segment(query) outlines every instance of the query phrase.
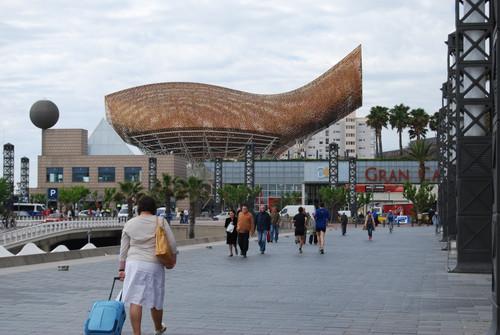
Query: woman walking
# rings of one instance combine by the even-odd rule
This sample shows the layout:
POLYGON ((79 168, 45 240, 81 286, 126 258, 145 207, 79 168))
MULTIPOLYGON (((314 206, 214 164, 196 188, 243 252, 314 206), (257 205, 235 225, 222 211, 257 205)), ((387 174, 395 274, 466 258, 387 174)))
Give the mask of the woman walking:
POLYGON ((305 242, 306 217, 304 213, 304 209, 303 207, 299 207, 298 209, 299 213, 294 216, 293 220, 295 228, 295 236, 297 240, 298 238, 299 244, 299 253, 303 254, 302 253, 302 247, 304 246, 305 242))
POLYGON ((237 220, 236 216, 235 211, 231 209, 229 212, 229 216, 226 220, 225 222, 226 234, 226 243, 229 247, 229 253, 230 251, 229 257, 233 257, 233 249, 234 247, 235 254, 238 255, 238 251, 236 243, 237 243, 238 232, 237 231, 237 220))
POLYGON ((124 281, 122 298, 123 302, 130 305, 130 320, 134 335, 141 335, 142 307, 149 308, 155 329, 155 334, 165 334, 167 327, 162 323, 165 288, 165 268, 159 261, 155 254, 155 233, 157 225, 163 225, 173 254, 176 255, 176 242, 169 225, 155 215, 156 211, 155 199, 144 195, 138 202, 138 216, 128 221, 123 228, 121 240, 119 274, 120 279, 124 281))
POLYGON ((280 216, 277 207, 272 207, 271 214, 270 213, 271 219, 271 242, 277 243, 278 239, 279 232, 280 216))
POLYGON ((368 234, 369 240, 372 240, 372 234, 375 229, 375 220, 372 213, 369 211, 368 210, 365 220, 364 228, 368 231, 368 234))

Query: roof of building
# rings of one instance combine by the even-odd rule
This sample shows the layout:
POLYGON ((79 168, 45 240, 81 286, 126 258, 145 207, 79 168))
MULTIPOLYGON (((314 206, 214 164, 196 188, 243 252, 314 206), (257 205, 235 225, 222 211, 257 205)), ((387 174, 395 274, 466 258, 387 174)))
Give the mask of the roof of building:
POLYGON ((197 160, 216 157, 229 158, 241 157, 246 143, 254 142, 257 155, 278 154, 296 139, 305 136, 326 126, 346 116, 362 105, 362 78, 361 47, 359 46, 341 61, 321 76, 304 86, 286 93, 266 95, 249 93, 211 85, 195 83, 162 83, 140 86, 110 94, 105 97, 106 113, 107 119, 120 136, 128 143, 138 146, 143 152, 155 154, 168 153, 183 154, 189 159, 197 160))
POLYGON ((129 149, 127 145, 120 137, 104 118, 103 118, 90 136, 88 140, 88 155, 133 155, 133 152, 129 149))

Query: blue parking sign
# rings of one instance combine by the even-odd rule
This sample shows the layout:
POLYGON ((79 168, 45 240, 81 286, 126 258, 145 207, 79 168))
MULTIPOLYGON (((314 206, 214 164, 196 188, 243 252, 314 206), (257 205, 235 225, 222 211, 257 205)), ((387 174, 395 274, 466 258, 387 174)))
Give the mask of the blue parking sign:
POLYGON ((58 189, 56 188, 48 188, 47 193, 47 197, 49 201, 57 201, 58 199, 58 189))

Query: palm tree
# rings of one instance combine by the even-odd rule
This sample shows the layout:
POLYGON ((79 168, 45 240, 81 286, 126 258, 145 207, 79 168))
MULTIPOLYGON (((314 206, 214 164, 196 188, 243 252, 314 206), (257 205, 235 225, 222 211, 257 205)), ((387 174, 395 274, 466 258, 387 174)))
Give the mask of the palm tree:
POLYGON ((163 197, 164 197, 165 205, 165 211, 167 220, 170 224, 171 212, 171 200, 172 198, 175 194, 175 188, 177 177, 173 177, 167 173, 163 173, 162 175, 162 179, 160 183, 160 187, 159 190, 163 197))
POLYGON ((371 127, 375 130, 376 138, 376 157, 382 157, 382 135, 381 137, 383 127, 387 127, 388 117, 389 119, 388 107, 376 106, 370 109, 370 112, 367 117, 367 125, 371 127))
POLYGON ((130 220, 133 216, 133 207, 134 205, 142 194, 143 188, 140 182, 133 182, 128 181, 124 182, 119 182, 120 194, 121 192, 125 200, 126 198, 128 209, 128 219, 130 220))
POLYGON ((430 130, 433 131, 437 132, 438 131, 439 121, 439 116, 440 118, 439 112, 435 112, 431 117, 430 115, 429 124, 428 122, 430 130))
POLYGON ((189 199, 189 238, 191 239, 195 237, 194 226, 195 228, 195 217, 198 211, 200 202, 207 200, 210 196, 210 186, 204 180, 191 176, 187 180, 181 179, 177 179, 174 185, 176 199, 189 199))
POLYGON ((103 205, 105 209, 109 209, 111 203, 114 199, 115 195, 117 192, 116 188, 105 188, 104 190, 103 205))
POLYGON ((392 129, 396 128, 399 136, 399 144, 400 156, 403 156, 402 135, 403 130, 408 127, 410 119, 408 112, 411 107, 400 104, 393 107, 389 112, 389 122, 392 129))
POLYGON ((412 158, 419 162, 419 177, 421 185, 425 180, 425 161, 432 159, 432 153, 431 143, 427 144, 424 140, 418 140, 410 144, 408 151, 408 155, 412 158))
POLYGON ((425 111, 425 110, 421 108, 417 108, 410 111, 410 128, 409 133, 410 139, 415 139, 420 140, 426 137, 427 130, 427 126, 429 122, 430 117, 425 111))

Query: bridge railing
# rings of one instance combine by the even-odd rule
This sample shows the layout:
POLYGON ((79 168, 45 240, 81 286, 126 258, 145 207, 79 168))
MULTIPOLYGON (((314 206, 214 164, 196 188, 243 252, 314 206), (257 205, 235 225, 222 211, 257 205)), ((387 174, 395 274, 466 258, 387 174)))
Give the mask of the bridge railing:
POLYGON ((36 224, 22 228, 12 230, 0 233, 0 245, 7 246, 12 244, 29 240, 60 232, 66 231, 86 229, 103 228, 123 227, 124 222, 119 222, 115 219, 103 218, 83 218, 76 221, 63 221, 43 223, 36 224))

